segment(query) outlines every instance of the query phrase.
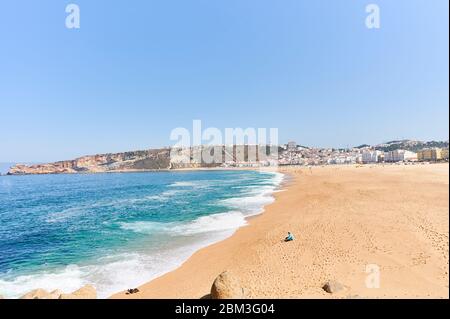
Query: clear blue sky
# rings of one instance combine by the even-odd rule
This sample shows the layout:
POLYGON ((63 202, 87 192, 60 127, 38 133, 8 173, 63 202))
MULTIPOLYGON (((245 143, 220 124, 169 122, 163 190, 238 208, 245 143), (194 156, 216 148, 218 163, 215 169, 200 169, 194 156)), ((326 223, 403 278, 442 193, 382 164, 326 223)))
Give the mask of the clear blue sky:
POLYGON ((158 0, 126 1, 82 0, 64 1, 52 0, 2 1, 0 12, 0 162, 40 162, 74 158, 81 155, 149 148, 170 145, 169 134, 174 127, 192 127, 192 119, 201 119, 206 127, 279 127, 280 142, 294 140, 303 145, 334 147, 376 143, 399 138, 448 140, 449 122, 449 46, 448 37, 449 21, 447 0, 371 0, 365 1, 307 0, 158 0), (73 31, 65 28, 65 6, 72 1, 81 8, 81 28, 73 31), (376 2, 381 8, 381 29, 370 30, 365 27, 365 5, 376 2))

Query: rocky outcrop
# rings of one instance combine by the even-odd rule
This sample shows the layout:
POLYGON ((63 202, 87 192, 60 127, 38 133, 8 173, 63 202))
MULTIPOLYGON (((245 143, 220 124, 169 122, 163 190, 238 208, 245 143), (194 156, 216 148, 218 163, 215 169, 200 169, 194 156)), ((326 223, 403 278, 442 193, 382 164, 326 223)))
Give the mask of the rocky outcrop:
POLYGON ((80 157, 74 160, 62 161, 53 163, 30 165, 18 164, 9 169, 8 175, 48 174, 60 174, 85 173, 95 173, 121 171, 151 170, 166 169, 170 167, 170 149, 153 149, 155 150, 140 151, 110 154, 104 154, 80 157))
POLYGON ((56 174, 73 173, 77 172, 72 169, 65 168, 55 163, 56 164, 44 164, 28 166, 22 164, 18 164, 10 168, 7 174, 10 175, 16 175, 39 174, 56 174))
POLYGON ((227 271, 225 271, 218 276, 215 280, 212 286, 210 295, 211 299, 240 299, 244 298, 244 290, 241 285, 238 279, 234 275, 227 271))
POLYGON ((24 295, 19 299, 55 299, 57 298, 52 298, 52 296, 50 293, 43 289, 35 289, 24 295))
POLYGON ((97 297, 96 289, 91 285, 87 285, 69 294, 65 294, 61 291, 57 289, 51 292, 49 292, 43 289, 37 289, 33 290, 26 294, 19 299, 96 299, 97 297))
POLYGON ((95 288, 91 285, 87 285, 69 294, 61 294, 58 299, 96 299, 97 297, 97 293, 95 288))
POLYGON ((330 280, 323 285, 322 289, 328 293, 330 293, 330 294, 338 292, 344 289, 344 286, 340 283, 336 281, 332 280, 330 280))
POLYGON ((64 293, 58 289, 57 289, 51 292, 50 293, 51 298, 49 299, 59 299, 60 295, 64 293))

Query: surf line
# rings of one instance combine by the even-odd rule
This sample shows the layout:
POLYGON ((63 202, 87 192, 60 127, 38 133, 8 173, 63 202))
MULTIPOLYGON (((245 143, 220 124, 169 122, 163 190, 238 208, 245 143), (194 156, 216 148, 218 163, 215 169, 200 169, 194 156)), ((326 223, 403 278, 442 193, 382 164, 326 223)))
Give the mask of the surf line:
POLYGON ((176 306, 175 311, 175 313, 180 314, 202 314, 203 317, 206 317, 208 313, 209 309, 209 306, 199 306, 193 305, 195 306, 185 305, 185 303, 181 303, 183 304, 176 306))

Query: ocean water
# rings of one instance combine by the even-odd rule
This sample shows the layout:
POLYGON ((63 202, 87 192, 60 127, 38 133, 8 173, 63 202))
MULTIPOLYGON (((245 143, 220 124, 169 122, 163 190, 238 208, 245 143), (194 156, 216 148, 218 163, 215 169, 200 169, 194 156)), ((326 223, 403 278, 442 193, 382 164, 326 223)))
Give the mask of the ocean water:
POLYGON ((272 195, 283 179, 283 174, 253 171, 191 171, 187 172, 163 172, 69 175, 0 176, 0 295, 12 298, 18 297, 33 289, 42 288, 49 290, 59 289, 68 293, 88 283, 93 284, 97 289, 99 297, 103 298, 121 290, 135 287, 176 268, 197 250, 229 236, 238 228, 246 225, 246 217, 263 212, 263 206, 273 201, 272 195))

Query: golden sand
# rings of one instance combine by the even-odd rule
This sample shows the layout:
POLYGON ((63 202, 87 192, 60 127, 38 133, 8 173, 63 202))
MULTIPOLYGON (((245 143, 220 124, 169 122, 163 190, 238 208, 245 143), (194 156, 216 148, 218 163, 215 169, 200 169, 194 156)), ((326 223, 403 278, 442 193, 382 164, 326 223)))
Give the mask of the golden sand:
POLYGON ((290 174, 292 179, 283 192, 276 193, 276 202, 266 207, 264 214, 249 220, 249 224, 236 232, 232 237, 198 251, 179 268, 140 287, 140 292, 132 295, 118 293, 112 298, 200 298, 209 293, 213 281, 224 270, 230 271, 238 277, 250 298, 415 298, 420 297, 449 298, 449 167, 447 163, 437 165, 333 166, 306 168, 287 168, 280 171, 290 174), (327 294, 321 287, 327 280, 336 280, 346 288, 334 294, 327 294), (297 237, 295 241, 287 243, 282 241, 289 230, 297 237), (376 278, 379 278, 379 288, 376 288, 376 278))

